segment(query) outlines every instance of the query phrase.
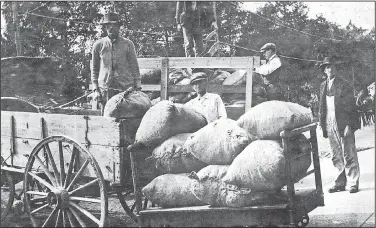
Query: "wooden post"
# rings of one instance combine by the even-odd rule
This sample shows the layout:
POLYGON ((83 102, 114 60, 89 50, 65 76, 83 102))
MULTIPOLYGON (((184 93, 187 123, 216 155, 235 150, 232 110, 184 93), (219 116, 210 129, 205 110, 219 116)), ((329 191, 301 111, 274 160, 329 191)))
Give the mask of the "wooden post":
POLYGON ((160 93, 161 100, 167 100, 168 98, 168 80, 169 64, 169 60, 168 58, 164 58, 162 59, 161 74, 161 95, 160 93))
POLYGON ((18 2, 14 1, 12 3, 13 18, 14 30, 15 34, 15 38, 16 50, 17 56, 21 56, 22 54, 22 47, 20 39, 19 21, 18 12, 18 2))
POLYGON ((352 74, 353 84, 352 82, 353 86, 353 91, 354 97, 356 97, 355 86, 355 75, 353 66, 351 66, 352 70, 352 74))
POLYGON ((251 108, 252 104, 252 97, 253 77, 253 73, 254 63, 255 59, 253 57, 249 57, 246 72, 247 77, 246 80, 246 99, 245 112, 246 112, 251 108))

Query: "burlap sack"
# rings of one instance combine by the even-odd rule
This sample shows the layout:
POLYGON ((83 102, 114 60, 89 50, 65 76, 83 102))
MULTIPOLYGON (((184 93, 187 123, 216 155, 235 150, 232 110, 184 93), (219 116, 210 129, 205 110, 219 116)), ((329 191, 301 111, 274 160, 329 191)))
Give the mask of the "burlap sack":
POLYGON ((153 68, 155 69, 140 69, 140 73, 141 79, 142 84, 159 84, 161 79, 161 69, 157 68, 153 68))
POLYGON ((145 114, 142 119, 139 127, 136 133, 135 142, 150 147, 156 147, 169 138, 175 135, 183 133, 190 133, 194 132, 203 127, 207 124, 205 117, 191 108, 185 106, 181 104, 175 104, 170 101, 163 100, 159 102, 150 108, 145 114))
POLYGON ((237 121, 238 125, 244 129, 249 133, 256 136, 260 139, 278 139, 280 136, 280 132, 286 129, 291 129, 303 126, 311 123, 313 118, 312 115, 311 110, 300 105, 295 103, 280 101, 274 101, 267 101, 257 105, 252 108, 240 117, 237 121))
POLYGON ((187 173, 181 174, 165 174, 157 177, 142 189, 143 195, 151 201, 159 206, 164 208, 186 206, 194 206, 205 205, 201 201, 196 198, 191 191, 191 184, 192 182, 187 173))
POLYGON ((212 122, 191 135, 185 142, 184 146, 188 152, 204 163, 211 165, 225 165, 230 164, 237 155, 249 144, 251 139, 245 130, 239 127, 234 120, 228 119, 219 119, 212 122))
POLYGON ((109 117, 120 118, 142 118, 146 112, 151 106, 151 101, 148 95, 140 91, 132 91, 130 92, 126 91, 118 94, 109 99, 105 106, 103 116, 109 117))
POLYGON ((272 202, 271 192, 254 192, 247 188, 240 188, 236 186, 224 183, 221 179, 224 177, 229 166, 227 165, 211 165, 204 168, 197 173, 193 172, 188 176, 193 179, 192 184, 192 192, 197 198, 203 202, 215 207, 219 207, 223 206, 228 207, 242 207, 256 205, 267 204, 272 202))
MULTIPOLYGON (((287 182, 285 174, 285 159, 281 142, 277 140, 256 140, 248 146, 237 156, 229 167, 226 174, 222 179, 225 183, 235 185, 240 187, 249 188, 253 191, 264 191, 281 189, 287 182)), ((291 161, 291 174, 294 182, 297 182, 306 172, 311 164, 311 155, 309 153, 291 161)), ((306 152, 310 150, 310 144, 304 135, 300 135, 299 138, 290 143, 292 147, 289 153, 293 155, 306 152)))
POLYGON ((198 171, 208 165, 200 161, 193 156, 182 147, 186 140, 192 133, 182 133, 184 134, 179 134, 172 137, 163 142, 162 144, 154 149, 152 155, 145 161, 152 163, 157 169, 163 173, 188 173, 192 171, 198 171))

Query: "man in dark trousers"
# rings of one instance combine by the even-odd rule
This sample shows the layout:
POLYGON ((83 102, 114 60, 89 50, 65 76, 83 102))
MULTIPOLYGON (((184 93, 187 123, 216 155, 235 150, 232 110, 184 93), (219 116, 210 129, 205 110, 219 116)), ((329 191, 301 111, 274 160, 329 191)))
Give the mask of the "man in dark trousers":
POLYGON ((93 100, 100 100, 102 107, 102 112, 104 106, 110 98, 118 93, 131 88, 137 90, 141 90, 141 78, 134 44, 131 40, 124 38, 119 35, 120 29, 120 18, 118 14, 111 12, 105 14, 101 21, 101 23, 107 33, 107 36, 102 38, 94 43, 92 50, 91 79, 94 92, 93 100))
POLYGON ((217 22, 216 17, 216 2, 192 1, 178 1, 176 7, 176 18, 175 16, 178 32, 183 28, 183 32, 185 48, 186 57, 196 57, 202 54, 203 50, 203 38, 202 33, 204 28, 212 27, 216 30, 218 30, 217 22))
POLYGON ((320 67, 327 77, 327 79, 320 84, 320 90, 319 122, 323 132, 323 136, 329 139, 330 147, 332 154, 332 160, 333 164, 337 170, 336 177, 334 184, 329 190, 329 193, 332 193, 346 190, 346 185, 348 185, 350 194, 358 192, 360 171, 356 149, 354 132, 360 128, 360 123, 353 93, 351 86, 343 79, 338 75, 335 62, 330 57, 326 57, 320 67))

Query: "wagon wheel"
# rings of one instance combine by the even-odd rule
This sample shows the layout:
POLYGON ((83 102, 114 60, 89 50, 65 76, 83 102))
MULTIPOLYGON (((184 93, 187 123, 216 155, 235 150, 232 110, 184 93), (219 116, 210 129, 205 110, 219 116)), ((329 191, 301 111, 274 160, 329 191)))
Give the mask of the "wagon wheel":
POLYGON ((31 220, 34 227, 58 226, 67 227, 81 226, 84 227, 104 227, 108 213, 108 204, 107 191, 104 183, 104 179, 99 167, 93 155, 70 138, 63 136, 52 136, 44 139, 38 143, 31 153, 25 169, 24 182, 24 190, 25 208, 31 220), (83 197, 92 189, 98 189, 98 198, 93 198, 83 197), (89 180, 84 175, 89 173, 96 178, 89 180), (42 188, 32 188, 34 180, 42 188), (99 213, 93 210, 93 207, 101 209, 99 213), (49 189, 46 193, 45 188, 49 189), (45 151, 46 156, 43 155, 45 151))
MULTIPOLYGON (((8 214, 12 208, 13 203, 15 195, 15 184, 11 174, 9 172, 5 171, 1 171, 1 222, 3 221, 8 214)), ((6 164, 2 156, 1 158, 1 166, 6 166, 6 164)))
MULTIPOLYGON (((133 186, 130 186, 127 191, 124 192, 119 189, 116 192, 118 198, 124 210, 133 221, 139 223, 138 218, 136 214, 136 203, 134 195, 133 186)), ((142 208, 145 209, 146 209, 149 203, 148 199, 144 197, 142 199, 142 208)))

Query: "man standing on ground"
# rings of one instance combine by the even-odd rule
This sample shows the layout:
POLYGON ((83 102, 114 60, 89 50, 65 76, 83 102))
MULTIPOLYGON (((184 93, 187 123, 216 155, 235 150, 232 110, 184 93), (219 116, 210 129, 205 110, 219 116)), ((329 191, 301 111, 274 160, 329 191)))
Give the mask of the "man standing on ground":
POLYGON ((280 70, 282 65, 280 58, 276 54, 276 45, 273 43, 266 43, 260 50, 267 61, 267 63, 259 67, 254 69, 254 72, 259 74, 263 76, 267 95, 267 100, 284 100, 284 98, 281 87, 279 81, 280 70))
POLYGON ((360 171, 356 149, 354 132, 360 128, 360 124, 353 94, 351 86, 338 75, 334 61, 330 57, 326 57, 320 67, 321 71, 322 69, 328 78, 320 84, 320 90, 319 122, 323 132, 323 136, 329 139, 330 146, 332 154, 332 160, 333 164, 337 170, 336 177, 334 184, 329 190, 330 193, 346 190, 346 185, 348 185, 350 194, 358 192, 360 171))
POLYGON ((208 93, 206 92, 207 88, 207 77, 206 73, 200 72, 192 74, 192 78, 190 83, 197 94, 197 97, 189 101, 185 105, 194 109, 198 112, 204 115, 208 123, 212 122, 220 118, 227 118, 227 114, 226 111, 225 106, 221 98, 218 94, 208 93))
POLYGON ((203 51, 203 38, 202 33, 204 29, 211 26, 216 30, 218 30, 217 22, 216 17, 216 2, 189 1, 178 1, 176 7, 176 18, 175 16, 178 32, 183 28, 183 32, 185 48, 186 57, 198 57, 203 51))
POLYGON ((119 34, 121 24, 119 15, 115 13, 111 12, 105 14, 101 21, 101 23, 107 33, 107 36, 95 42, 92 49, 92 54, 91 77, 94 93, 93 99, 100 101, 103 109, 108 100, 113 96, 120 92, 124 91, 133 87, 134 89, 139 90, 141 89, 141 79, 135 48, 133 42, 128 39, 121 37, 119 34))

